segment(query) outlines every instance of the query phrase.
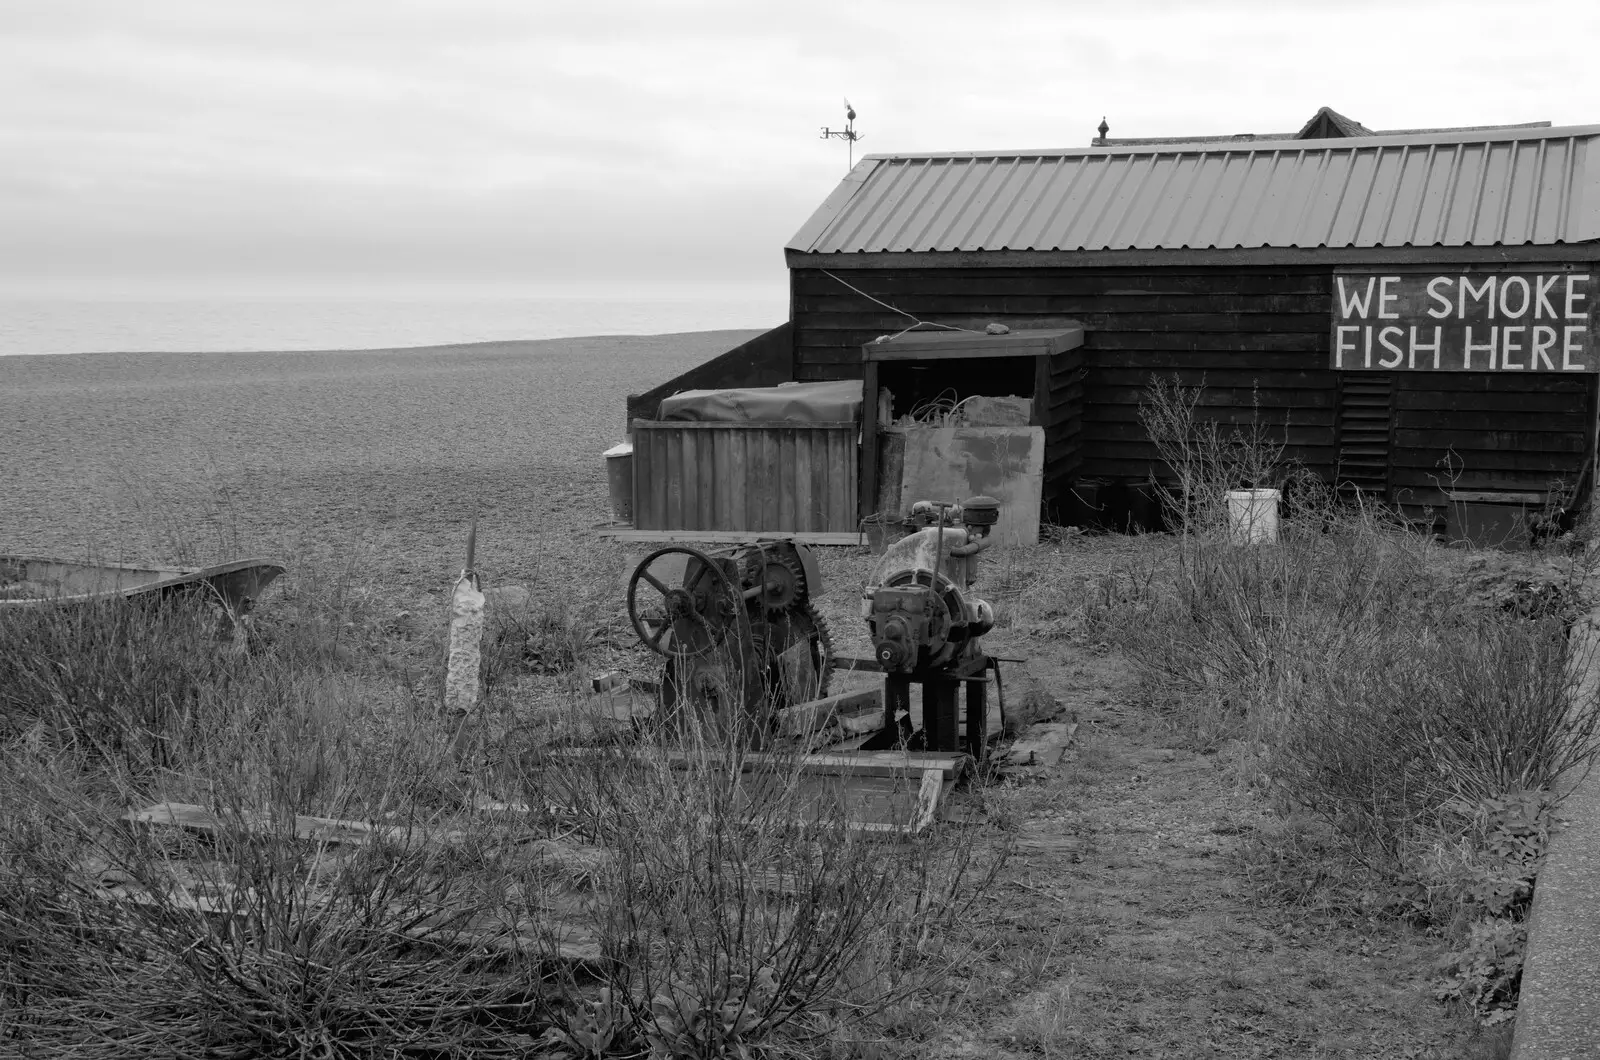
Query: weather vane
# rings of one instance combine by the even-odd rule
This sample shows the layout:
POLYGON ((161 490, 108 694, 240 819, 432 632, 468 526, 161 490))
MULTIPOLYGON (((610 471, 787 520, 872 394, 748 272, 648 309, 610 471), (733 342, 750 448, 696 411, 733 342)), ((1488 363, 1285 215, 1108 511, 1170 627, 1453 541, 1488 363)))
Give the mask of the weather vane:
POLYGON ((823 127, 821 135, 822 139, 836 138, 846 141, 848 146, 849 167, 853 169, 853 144, 862 137, 854 129, 854 121, 857 114, 847 98, 844 101, 847 118, 847 126, 842 130, 833 130, 827 127, 823 127))

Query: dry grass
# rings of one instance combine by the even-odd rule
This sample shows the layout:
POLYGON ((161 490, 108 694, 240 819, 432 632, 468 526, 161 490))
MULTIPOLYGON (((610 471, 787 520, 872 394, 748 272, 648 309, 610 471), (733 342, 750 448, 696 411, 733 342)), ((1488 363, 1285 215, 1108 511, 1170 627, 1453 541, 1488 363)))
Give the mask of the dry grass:
MULTIPOLYGON (((144 644, 189 637, 183 615, 117 618, 124 650, 84 677, 121 705, 100 714, 104 738, 69 740, 92 714, 36 669, 38 699, 11 703, 0 786, 0 907, 0 965, 9 977, 0 1035, 32 1034, 38 1055, 145 1051, 151 1055, 374 1055, 385 1051, 635 1053, 693 1023, 701 1037, 666 1052, 803 1051, 805 1055, 1175 1055, 1491 1057, 1502 1047, 1431 997, 1446 929, 1420 927, 1352 864, 1338 835, 1292 806, 1268 768, 1265 718, 1294 702, 1280 660, 1328 660, 1381 634, 1340 616, 1415 583, 1441 558, 1381 528, 1346 555, 1279 552, 1246 569, 1163 538, 1094 539, 1059 533, 1051 544, 989 556, 984 592, 1000 605, 991 651, 1029 656, 1030 685, 1059 698, 1081 727, 1067 764, 1044 783, 997 787, 968 799, 975 827, 958 844, 867 852, 826 831, 749 830, 728 817, 706 832, 677 775, 623 770, 567 778, 595 813, 583 836, 633 855, 552 857, 578 822, 546 793, 552 773, 513 768, 463 779, 434 706, 444 604, 474 500, 482 505, 479 555, 490 585, 525 583, 532 594, 495 641, 484 745, 505 750, 598 725, 578 708, 589 671, 651 672, 618 617, 622 578, 643 550, 599 544, 581 531, 607 514, 598 453, 617 439, 622 395, 720 349, 721 340, 668 352, 637 344, 431 354, 53 361, 49 368, 109 375, 53 382, 36 365, 0 365, 17 383, 0 402, 22 472, 12 551, 72 552, 83 539, 117 542, 116 555, 203 560, 238 551, 278 552, 291 568, 261 608, 255 652, 222 664, 196 649, 161 667, 129 667, 144 644), (248 947, 215 922, 158 905, 127 916, 81 890, 86 864, 160 890, 196 850, 104 826, 130 805, 160 798, 207 804, 228 826, 195 886, 238 895, 270 879, 256 914, 277 925, 248 947), (451 914, 489 915, 508 925, 549 923, 576 908, 613 954, 675 930, 684 943, 604 976, 553 976, 536 943, 516 961, 447 945, 451 914), (282 830, 259 836, 257 822, 306 811, 461 834, 450 851, 379 844, 326 862, 282 830), (878 912, 868 933, 805 934, 765 888, 778 861, 823 924, 841 893, 878 912), (938 887, 1016 845, 984 901, 964 906, 938 887), (507 844, 505 817, 470 807, 484 791, 538 807, 507 844), (104 435, 71 449, 61 413, 104 420, 104 435), (764 969, 788 945, 801 990, 776 989, 764 969), (446 932, 432 947, 395 941, 419 915, 446 932), (133 395, 171 416, 134 415, 133 395), (827 856, 781 861, 797 845, 827 856), (656 828, 618 831, 631 814, 656 828)), ((872 557, 840 549, 824 556, 825 608, 844 651, 865 651, 855 597, 872 557)), ((1480 864, 1437 842, 1430 855, 1444 877, 1480 864)), ((47 635, 66 647, 87 633, 66 625, 47 635)), ((692 792, 726 794, 706 771, 692 792)))

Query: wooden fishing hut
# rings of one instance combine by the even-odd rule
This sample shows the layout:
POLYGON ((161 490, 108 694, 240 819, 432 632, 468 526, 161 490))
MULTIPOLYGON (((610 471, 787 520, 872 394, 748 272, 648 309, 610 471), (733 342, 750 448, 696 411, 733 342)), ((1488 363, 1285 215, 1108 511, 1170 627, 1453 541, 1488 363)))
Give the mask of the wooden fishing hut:
MULTIPOLYGON (((1173 140, 1118 140, 1101 133, 1081 149, 872 155, 858 163, 785 247, 792 296, 787 324, 629 404, 646 417, 652 400, 681 387, 884 377, 874 349, 965 342, 971 358, 924 361, 912 386, 903 371, 890 415, 932 390, 1028 396, 1050 435, 1040 499, 1045 517, 1061 522, 1152 523, 1158 516, 1139 485, 1167 473, 1138 418, 1147 386, 1161 376, 1203 389, 1201 414, 1227 424, 1264 426, 1288 444, 1288 455, 1347 491, 1359 490, 1419 514, 1455 503, 1573 506, 1592 491, 1600 363, 1594 307, 1600 285, 1600 126, 1524 126, 1377 133, 1324 107, 1296 133, 1173 140), (1034 360, 1006 362, 1004 343, 1053 332, 1078 335, 1054 372, 1034 360)), ((858 516, 876 507, 866 485, 881 456, 870 424, 859 448, 858 516)))

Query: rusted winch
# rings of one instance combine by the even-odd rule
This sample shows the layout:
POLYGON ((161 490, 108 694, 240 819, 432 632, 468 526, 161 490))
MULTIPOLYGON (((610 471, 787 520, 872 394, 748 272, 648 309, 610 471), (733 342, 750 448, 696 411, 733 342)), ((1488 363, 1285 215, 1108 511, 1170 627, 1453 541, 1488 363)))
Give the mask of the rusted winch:
POLYGON ((660 684, 660 716, 672 719, 698 718, 741 733, 752 747, 765 743, 775 711, 826 695, 832 652, 826 623, 811 601, 822 589, 816 557, 806 545, 782 538, 709 553, 685 546, 671 546, 654 551, 639 564, 629 580, 627 599, 630 621, 643 644, 665 657, 660 684))

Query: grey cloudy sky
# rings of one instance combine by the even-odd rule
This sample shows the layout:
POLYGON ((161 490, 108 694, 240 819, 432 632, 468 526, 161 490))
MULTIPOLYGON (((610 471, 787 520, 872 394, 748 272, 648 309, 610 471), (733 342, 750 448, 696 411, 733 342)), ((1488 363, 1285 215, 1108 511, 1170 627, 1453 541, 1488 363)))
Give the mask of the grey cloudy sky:
POLYGON ((1559 125, 1600 122, 1593 63, 1600 52, 1600 5, 1591 0, 1408 2, 965 0, 774 2, 573 0, 0 0, 0 289, 111 293, 121 290, 478 286, 712 281, 782 285, 782 245, 843 175, 846 148, 817 134, 843 122, 841 96, 857 105, 863 152, 1083 146, 1104 114, 1117 137, 1293 130, 1326 104, 1376 129, 1549 120, 1559 125))

